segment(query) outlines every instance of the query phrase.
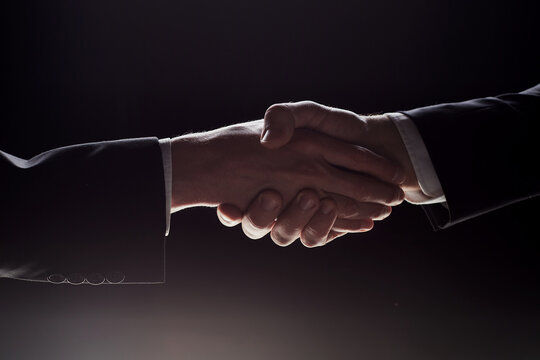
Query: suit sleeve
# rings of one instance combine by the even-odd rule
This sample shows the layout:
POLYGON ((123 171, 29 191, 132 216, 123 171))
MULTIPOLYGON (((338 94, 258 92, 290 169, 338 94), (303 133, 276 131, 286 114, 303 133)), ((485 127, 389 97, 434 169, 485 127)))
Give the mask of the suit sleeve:
POLYGON ((136 283, 160 283, 165 281, 164 235, 165 231, 165 190, 163 165, 160 147, 157 138, 142 138, 75 145, 44 152, 27 161, 0 151, 1 194, 0 209, 0 277, 46 282, 79 284, 136 283))
POLYGON ((540 84, 523 92, 477 99, 463 102, 436 105, 402 112, 413 120, 423 139, 441 183, 447 201, 444 205, 436 204, 422 206, 435 229, 441 229, 507 205, 537 196, 540 192, 540 179, 538 175, 538 140, 540 116, 540 84))

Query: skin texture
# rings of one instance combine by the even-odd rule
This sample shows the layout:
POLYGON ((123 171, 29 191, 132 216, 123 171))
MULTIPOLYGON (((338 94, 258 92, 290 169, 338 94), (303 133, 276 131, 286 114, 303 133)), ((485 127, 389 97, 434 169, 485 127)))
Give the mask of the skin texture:
MULTIPOLYGON (((295 103, 275 104, 266 111, 264 122, 264 129, 261 135, 261 144, 268 149, 278 149, 286 145, 300 128, 314 130, 345 142, 360 145, 370 149, 399 165, 404 171, 404 177, 401 182, 401 186, 405 193, 405 199, 410 194, 420 191, 417 179, 404 144, 398 131, 391 119, 384 115, 370 116, 361 116, 346 110, 332 108, 309 101, 295 103)), ((260 197, 279 199, 280 193, 274 190, 267 190, 253 200, 248 210, 244 212, 228 204, 223 204, 218 207, 218 217, 226 226, 233 226, 241 222, 245 234, 252 238, 260 238, 270 232, 273 241, 281 245, 288 245, 298 238, 308 247, 321 246, 346 233, 369 231, 373 226, 373 220, 382 220, 391 213, 391 207, 374 207, 363 206, 353 215, 337 217, 333 211, 326 212, 316 211, 307 212, 292 202, 289 206, 270 209, 262 207, 260 197)), ((307 189, 297 194, 297 198, 309 196, 313 201, 327 205, 330 209, 334 204, 327 203, 325 199, 317 199, 317 194, 307 189)), ((348 203, 349 209, 356 205, 353 203, 348 203)))
MULTIPOLYGON (((310 130, 298 129, 287 143, 278 149, 270 149, 261 145, 260 136, 265 122, 260 120, 231 126, 207 132, 176 137, 172 142, 173 179, 172 186, 172 207, 173 211, 195 206, 216 206, 223 204, 242 213, 250 210, 263 209, 266 219, 246 217, 242 222, 247 235, 254 238, 260 237, 259 226, 274 219, 271 214, 283 210, 295 212, 301 211, 304 219, 314 218, 314 228, 327 227, 336 224, 335 236, 339 235, 340 224, 336 222, 338 217, 352 228, 364 229, 373 225, 357 218, 358 214, 373 213, 381 217, 388 212, 389 205, 396 205, 402 202, 404 195, 398 184, 403 181, 404 175, 399 166, 363 147, 346 143, 310 130), (255 204, 253 198, 260 194, 255 204)), ((281 245, 288 245, 304 228, 291 230, 292 224, 279 222, 275 226, 275 241, 281 245)), ((316 244, 306 231, 306 244, 316 244)), ((226 214, 221 218, 224 223, 231 225, 226 214)))

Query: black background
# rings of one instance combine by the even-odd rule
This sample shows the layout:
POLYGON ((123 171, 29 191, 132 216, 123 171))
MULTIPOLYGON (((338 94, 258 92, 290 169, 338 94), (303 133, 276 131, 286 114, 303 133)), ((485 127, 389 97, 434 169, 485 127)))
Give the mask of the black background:
MULTIPOLYGON (((6 2, 2 4, 0 149, 27 158, 47 149, 74 143, 144 136, 166 137, 261 118, 269 104, 308 99, 362 113, 384 112, 521 90, 537 84, 540 78, 538 7, 534 1, 331 1, 211 1, 72 1, 6 2)), ((540 237, 537 228, 539 199, 520 203, 439 232, 432 231, 420 208, 407 204, 394 209, 393 215, 367 234, 350 235, 323 248, 307 249, 297 243, 287 248, 276 247, 269 238, 253 241, 244 237, 239 229, 226 229, 217 220, 212 209, 194 209, 173 215, 168 247, 168 284, 161 286, 55 286, 7 280, 0 282, 0 358, 5 359, 492 359, 540 359, 540 237)))

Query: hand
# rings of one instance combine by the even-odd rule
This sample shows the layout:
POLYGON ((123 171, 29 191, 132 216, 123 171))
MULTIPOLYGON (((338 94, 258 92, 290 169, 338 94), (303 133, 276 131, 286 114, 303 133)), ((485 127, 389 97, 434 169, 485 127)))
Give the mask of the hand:
POLYGON ((271 149, 279 148, 289 142, 294 133, 296 128, 310 129, 346 142, 359 145, 369 149, 399 165, 405 172, 405 178, 401 186, 405 193, 420 190, 412 164, 398 130, 391 119, 386 115, 361 116, 349 111, 326 106, 310 101, 301 101, 303 102, 277 104, 273 105, 266 111, 264 121, 264 129, 261 135, 261 145, 271 149))
POLYGON ((323 246, 336 238, 352 232, 365 232, 371 230, 374 225, 373 220, 381 220, 390 215, 393 207, 372 203, 360 203, 347 198, 335 195, 330 198, 320 199, 317 193, 309 189, 304 189, 298 193, 294 200, 284 210, 281 194, 274 190, 263 190, 252 202, 244 213, 232 204, 222 204, 218 206, 218 217, 222 224, 231 227, 241 223, 244 232, 249 238, 256 239, 261 238, 270 232, 272 240, 277 244, 283 246, 289 245, 298 238, 307 247, 323 246), (311 211, 305 211, 300 205, 302 200, 306 201, 308 197, 319 209, 311 211))
MULTIPOLYGON (((305 188, 313 188, 319 197, 333 199, 322 201, 336 206, 336 213, 347 211, 338 207, 348 203, 343 198, 349 198, 359 202, 368 202, 381 207, 400 203, 403 199, 403 193, 398 186, 389 184, 391 182, 398 183, 403 180, 403 173, 401 169, 389 161, 362 147, 341 142, 329 137, 307 130, 297 131, 286 146, 273 150, 261 146, 259 141, 263 125, 262 120, 230 126, 205 133, 188 135, 172 139, 173 180, 172 195, 172 207, 174 211, 193 206, 214 206, 224 203, 232 204, 242 211, 247 209, 253 197, 264 189, 275 189, 282 195, 281 204, 289 204, 297 192, 305 188)), ((313 214, 319 208, 320 202, 314 203, 307 198, 301 207, 313 214)))
MULTIPOLYGON (((391 119, 385 116, 362 117, 345 110, 330 108, 313 102, 305 101, 300 103, 279 104, 271 106, 265 114, 265 129, 261 137, 261 143, 268 148, 278 148, 288 142, 297 127, 307 127, 345 141, 363 145, 397 162, 405 171, 405 179, 402 186, 409 193, 420 191, 419 186, 407 152, 399 134, 391 119)), ((241 221, 245 234, 250 237, 261 237, 270 232, 273 239, 279 233, 299 234, 303 243, 322 245, 348 232, 367 231, 373 226, 372 220, 380 220, 390 215, 390 208, 383 212, 358 211, 358 216, 364 216, 364 228, 359 228, 349 221, 345 223, 340 218, 331 226, 332 215, 308 217, 300 209, 292 207, 281 213, 275 211, 271 214, 260 206, 260 200, 256 199, 245 214, 229 204, 223 204, 218 207, 218 216, 221 222, 232 227, 241 221), (311 239, 306 242, 304 238, 311 239)), ((274 192, 263 196, 272 196, 276 198, 280 195, 274 192)), ((364 203, 358 206, 367 210, 364 203)))

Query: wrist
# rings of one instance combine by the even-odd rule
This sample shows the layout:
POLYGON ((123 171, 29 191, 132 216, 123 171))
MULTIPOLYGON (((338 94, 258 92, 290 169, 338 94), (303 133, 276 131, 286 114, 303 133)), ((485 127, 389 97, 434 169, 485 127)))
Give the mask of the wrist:
POLYGON ((210 173, 214 156, 208 148, 208 136, 207 132, 176 137, 171 140, 172 184, 171 191, 172 195, 171 200, 171 210, 174 212, 187 208, 196 206, 207 205, 211 203, 210 181, 213 177, 210 173))
POLYGON ((414 192, 421 191, 415 171, 407 150, 400 133, 393 121, 386 115, 371 115, 362 117, 366 124, 365 138, 362 145, 385 157, 399 165, 405 171, 405 181, 400 185, 405 192, 414 192))
POLYGON ((232 203, 243 209, 247 207, 251 199, 250 194, 260 191, 259 187, 264 186, 267 180, 267 164, 262 164, 262 155, 271 152, 259 145, 259 134, 262 127, 262 121, 234 125, 206 132, 181 136, 172 139, 171 144, 172 172, 172 191, 171 207, 173 212, 196 206, 217 206, 222 203, 232 203))

